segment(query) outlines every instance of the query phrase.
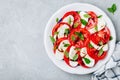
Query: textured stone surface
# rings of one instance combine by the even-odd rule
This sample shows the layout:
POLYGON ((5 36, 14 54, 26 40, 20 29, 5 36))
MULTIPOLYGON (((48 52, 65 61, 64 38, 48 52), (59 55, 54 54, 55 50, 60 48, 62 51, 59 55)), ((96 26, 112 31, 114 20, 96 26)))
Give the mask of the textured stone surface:
POLYGON ((90 75, 75 75, 64 72, 59 69, 51 62, 46 53, 44 48, 43 39, 43 33, 47 22, 52 15, 56 11, 63 6, 68 4, 77 2, 90 3, 97 6, 107 13, 113 22, 114 23, 117 34, 117 40, 120 40, 120 33, 119 35, 120 27, 120 5, 117 3, 120 3, 120 0, 0 0, 0 80, 90 80, 90 75), (106 8, 111 6, 114 3, 118 4, 117 5, 118 10, 116 11, 115 15, 110 14, 106 9, 106 8))

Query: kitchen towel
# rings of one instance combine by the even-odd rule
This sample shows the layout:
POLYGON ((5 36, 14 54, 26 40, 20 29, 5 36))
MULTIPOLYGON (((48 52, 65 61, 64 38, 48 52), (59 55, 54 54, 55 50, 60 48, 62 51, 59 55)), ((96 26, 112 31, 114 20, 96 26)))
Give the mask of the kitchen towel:
POLYGON ((120 42, 117 42, 115 49, 111 58, 104 66, 95 72, 93 74, 91 80, 120 80, 120 42))

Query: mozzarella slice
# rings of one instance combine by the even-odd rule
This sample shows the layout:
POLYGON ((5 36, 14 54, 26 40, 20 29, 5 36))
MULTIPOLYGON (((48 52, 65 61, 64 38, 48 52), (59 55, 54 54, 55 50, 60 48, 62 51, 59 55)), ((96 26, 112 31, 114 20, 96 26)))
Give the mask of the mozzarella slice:
POLYGON ((103 29, 104 28, 105 28, 106 23, 103 18, 98 18, 97 31, 96 31, 95 27, 88 30, 91 34, 92 34, 103 29))
POLYGON ((57 50, 56 51, 55 55, 56 59, 61 60, 64 58, 64 53, 57 50))
POLYGON ((55 57, 56 57, 56 59, 61 60, 64 58, 64 52, 67 49, 67 47, 64 47, 64 44, 70 44, 68 40, 65 40, 60 43, 60 45, 58 46, 58 49, 56 50, 55 57), (59 50, 63 51, 63 52, 61 52, 59 50), (59 49, 59 50, 58 50, 59 49))
POLYGON ((85 62, 87 61, 84 60, 84 58, 82 59, 84 63, 87 67, 93 67, 95 64, 95 60, 88 55, 87 55, 84 57, 90 60, 90 63, 89 64, 85 62))
POLYGON ((76 67, 78 64, 78 62, 76 61, 69 61, 69 63, 72 67, 76 67))
POLYGON ((71 15, 68 16, 63 19, 63 23, 64 22, 68 23, 69 19, 71 19, 71 24, 70 25, 72 26, 74 21, 74 17, 71 15))
POLYGON ((87 53, 87 49, 85 48, 81 48, 80 55, 82 57, 84 57, 87 53))
POLYGON ((101 46, 96 45, 94 42, 90 41, 90 44, 96 49, 97 49, 101 46))
MULTIPOLYGON (((81 18, 82 19, 83 19, 88 22, 88 18, 84 17, 85 13, 86 14, 88 13, 81 11, 83 12, 79 12, 81 13, 79 14, 81 18)), ((82 26, 80 27, 84 28, 86 26, 82 24, 82 26)))
POLYGON ((73 59, 73 58, 77 52, 78 51, 76 51, 74 46, 73 45, 70 49, 69 54, 69 58, 72 59, 73 59))
POLYGON ((70 44, 68 40, 65 40, 63 41, 59 44, 58 49, 61 50, 65 51, 67 48, 68 47, 64 47, 64 44, 70 44))
POLYGON ((107 51, 108 49, 108 44, 105 44, 103 48, 103 51, 107 51))
POLYGON ((98 31, 102 30, 105 26, 106 24, 105 19, 104 21, 103 17, 99 18, 98 17, 98 21, 97 28, 98 26, 98 31))
POLYGON ((94 32, 98 32, 94 29, 96 28, 92 28, 88 30, 91 34, 96 33, 94 32))
POLYGON ((57 32, 60 32, 58 34, 58 38, 60 38, 64 37, 65 29, 69 29, 69 26, 65 24, 63 25, 62 25, 58 28, 57 32))

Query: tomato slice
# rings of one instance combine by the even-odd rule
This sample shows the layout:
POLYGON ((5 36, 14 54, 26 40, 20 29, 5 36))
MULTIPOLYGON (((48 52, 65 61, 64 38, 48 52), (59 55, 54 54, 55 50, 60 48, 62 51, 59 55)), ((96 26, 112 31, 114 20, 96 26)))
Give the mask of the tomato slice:
POLYGON ((85 29, 81 28, 79 29, 73 29, 69 35, 68 38, 71 44, 73 45, 76 44, 74 45, 81 47, 79 48, 86 46, 88 44, 89 40, 90 33, 85 29))
POLYGON ((99 42, 102 41, 103 43, 104 44, 105 44, 109 41, 110 37, 110 32, 108 28, 106 27, 100 31, 95 33, 96 34, 92 34, 90 38, 95 44, 99 45, 99 42))
POLYGON ((93 11, 89 11, 88 14, 92 17, 89 18, 88 23, 86 27, 86 29, 90 29, 95 27, 97 25, 98 21, 97 16, 93 11))
POLYGON ((74 21, 72 26, 74 26, 74 24, 77 24, 79 26, 75 28, 80 28, 81 24, 80 22, 80 18, 79 14, 75 11, 71 11, 66 13, 65 14, 62 18, 62 22, 67 16, 72 15, 74 17, 74 21))
MULTIPOLYGON (((68 56, 67 58, 64 54, 64 60, 67 65, 74 68, 78 66, 76 66, 74 67, 70 65, 70 60, 68 56)), ((66 50, 68 53, 69 55, 70 48, 73 46, 75 46, 77 48, 75 45, 74 45, 69 46, 66 50)), ((80 56, 79 52, 80 54, 79 50, 76 54, 78 54, 78 59, 75 61, 79 62, 78 61, 80 57, 80 56)))
POLYGON ((64 40, 67 40, 67 38, 65 37, 58 39, 54 44, 53 50, 55 54, 56 52, 56 50, 61 42, 64 40))
POLYGON ((71 28, 69 24, 64 22, 59 22, 61 23, 57 23, 52 30, 52 35, 53 37, 56 31, 57 33, 57 29, 61 27, 63 25, 68 25, 68 26, 71 30, 71 28))
POLYGON ((101 56, 98 56, 99 51, 93 48, 92 49, 88 48, 88 52, 89 56, 96 60, 100 60, 105 58, 107 54, 107 51, 104 51, 101 56))

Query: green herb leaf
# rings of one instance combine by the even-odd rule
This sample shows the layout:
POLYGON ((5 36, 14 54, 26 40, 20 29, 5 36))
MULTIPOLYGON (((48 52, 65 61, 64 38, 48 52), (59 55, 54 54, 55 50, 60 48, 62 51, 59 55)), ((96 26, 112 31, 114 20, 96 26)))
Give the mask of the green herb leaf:
POLYGON ((101 48, 98 53, 98 56, 101 56, 103 53, 104 52, 102 48, 101 48))
POLYGON ((114 4, 109 8, 106 9, 109 11, 109 12, 114 14, 117 9, 116 4, 114 4))
POLYGON ((50 39, 53 44, 54 44, 55 40, 53 36, 50 36, 50 39))
POLYGON ((110 40, 114 39, 112 38, 114 37, 110 36, 110 40))
POLYGON ((79 24, 78 23, 74 23, 74 26, 72 27, 77 28, 79 24))
POLYGON ((82 49, 78 48, 75 48, 75 50, 80 51, 82 49))
POLYGON ((59 22, 59 18, 56 18, 56 22, 59 22))
POLYGON ((65 50, 64 54, 66 57, 67 59, 69 57, 69 53, 66 51, 65 50))
POLYGON ((81 19, 81 23, 86 26, 87 25, 87 21, 83 19, 81 19))
POLYGON ((100 46, 104 44, 103 43, 101 40, 99 43, 100 46))
POLYGON ((69 17, 68 22, 68 24, 71 24, 72 20, 71 22, 71 17, 69 17))
POLYGON ((89 47, 92 48, 93 48, 93 46, 90 42, 89 44, 89 47))
POLYGON ((98 27, 96 26, 95 25, 95 30, 98 31, 98 27))
POLYGON ((64 44, 64 47, 67 47, 71 44, 64 44))
POLYGON ((75 41, 76 40, 74 36, 71 37, 72 41, 75 41))
POLYGON ((86 64, 89 64, 91 61, 87 58, 83 58, 86 64))
POLYGON ((65 34, 68 35, 70 31, 69 29, 65 29, 65 34))
POLYGON ((78 15, 81 11, 77 11, 78 15))
POLYGON ((59 33, 60 32, 55 32, 54 35, 58 35, 59 33))
POLYGON ((100 18, 104 15, 100 15, 96 18, 100 18))
POLYGON ((86 18, 90 18, 91 16, 88 14, 84 14, 85 19, 86 18))
POLYGON ((83 34, 79 32, 75 32, 76 35, 82 40, 84 40, 84 38, 83 34))
POLYGON ((75 54, 73 58, 74 61, 78 59, 78 54, 75 54))

